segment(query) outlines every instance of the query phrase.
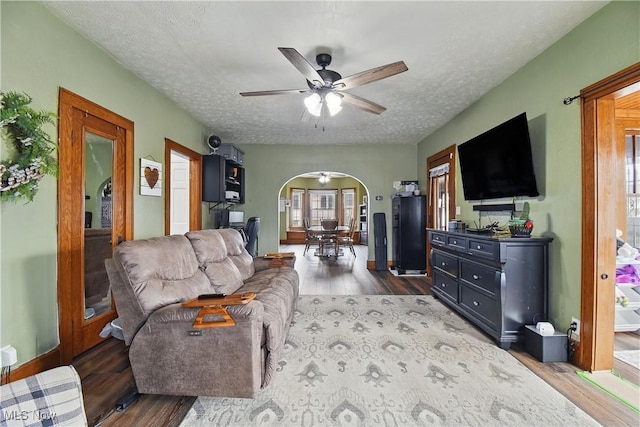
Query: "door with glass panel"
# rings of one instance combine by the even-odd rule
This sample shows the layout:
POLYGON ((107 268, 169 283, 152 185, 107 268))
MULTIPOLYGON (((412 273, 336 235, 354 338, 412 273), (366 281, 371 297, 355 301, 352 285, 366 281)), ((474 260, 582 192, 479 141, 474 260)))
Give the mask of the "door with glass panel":
POLYGON ((59 292, 61 357, 62 363, 68 363, 74 357, 102 341, 101 330, 117 316, 104 263, 105 259, 110 258, 115 245, 132 237, 131 217, 132 169, 132 139, 130 134, 134 126, 131 122, 69 92, 60 90, 60 141, 59 154, 60 172, 58 194, 58 232, 59 236, 58 259, 58 284, 59 292))
MULTIPOLYGON (((455 156, 456 146, 451 146, 427 158, 427 181, 428 185, 427 212, 427 228, 431 228, 445 230, 448 226, 448 222, 455 217, 455 156)), ((428 261, 431 247, 427 237, 427 276, 431 276, 431 267, 428 261)))

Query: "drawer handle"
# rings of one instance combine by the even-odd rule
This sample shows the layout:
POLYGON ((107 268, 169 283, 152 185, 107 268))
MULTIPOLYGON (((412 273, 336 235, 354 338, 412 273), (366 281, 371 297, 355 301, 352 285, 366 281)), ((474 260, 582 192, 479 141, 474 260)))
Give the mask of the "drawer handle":
POLYGON ((481 304, 479 302, 475 301, 473 301, 473 305, 475 306, 479 306, 481 304))
POLYGON ((441 264, 444 268, 445 267, 448 265, 446 262, 442 262, 441 264))
POLYGON ((458 244, 457 240, 454 240, 453 243, 454 245, 458 244))
POLYGON ((441 283, 441 287, 446 288, 446 284, 445 283, 441 283))
POLYGON ((474 276, 472 276, 474 280, 478 280, 482 277, 481 276, 474 274, 472 275, 474 276))
POLYGON ((477 249, 480 250, 482 249, 482 246, 481 245, 477 245, 477 249))

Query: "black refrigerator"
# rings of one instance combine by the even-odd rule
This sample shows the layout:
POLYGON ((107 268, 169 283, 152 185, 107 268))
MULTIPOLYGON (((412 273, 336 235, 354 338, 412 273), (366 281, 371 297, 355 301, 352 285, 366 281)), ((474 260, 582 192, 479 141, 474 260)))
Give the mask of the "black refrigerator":
POLYGON ((393 254, 394 266, 399 274, 403 274, 408 270, 418 270, 421 272, 426 272, 426 196, 399 197, 392 198, 392 222, 393 254))

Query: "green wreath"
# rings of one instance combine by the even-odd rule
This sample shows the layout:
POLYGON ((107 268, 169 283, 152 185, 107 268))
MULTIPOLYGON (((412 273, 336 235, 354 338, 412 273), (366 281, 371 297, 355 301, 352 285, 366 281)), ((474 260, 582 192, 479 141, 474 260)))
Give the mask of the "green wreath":
POLYGON ((10 143, 14 156, 0 162, 0 201, 17 201, 21 199, 31 202, 38 190, 41 179, 46 175, 58 176, 58 165, 57 160, 53 155, 57 148, 57 144, 51 140, 50 135, 41 128, 45 123, 55 125, 55 114, 44 111, 37 112, 27 105, 32 102, 32 98, 24 93, 10 92, 0 92, 0 127, 2 134, 2 140, 10 143))

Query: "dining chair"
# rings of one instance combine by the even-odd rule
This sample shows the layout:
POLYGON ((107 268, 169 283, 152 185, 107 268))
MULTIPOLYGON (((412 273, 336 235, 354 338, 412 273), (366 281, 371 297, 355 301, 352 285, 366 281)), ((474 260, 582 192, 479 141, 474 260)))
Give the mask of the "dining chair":
POLYGON ((321 225, 323 229, 328 230, 332 230, 337 228, 338 224, 338 220, 336 219, 321 219, 321 225))
POLYGON ((350 220, 348 235, 338 236, 338 244, 342 246, 348 246, 350 250, 354 257, 356 257, 354 246, 354 238, 356 229, 355 228, 356 223, 355 217, 350 220))
POLYGON ((314 245, 318 246, 321 255, 323 251, 323 242, 321 236, 312 232, 310 229, 310 222, 309 218, 303 218, 303 222, 305 233, 305 247, 303 253, 303 257, 311 246, 314 245))
POLYGON ((330 252, 325 253, 325 248, 333 248, 334 253, 337 258, 339 252, 338 229, 337 231, 338 223, 338 219, 321 219, 321 227, 326 231, 321 234, 322 244, 322 252, 321 252, 323 256, 331 256, 330 252), (326 232, 334 230, 336 232, 326 232))

